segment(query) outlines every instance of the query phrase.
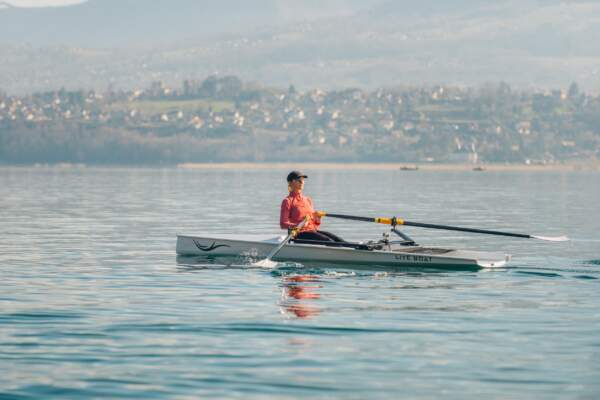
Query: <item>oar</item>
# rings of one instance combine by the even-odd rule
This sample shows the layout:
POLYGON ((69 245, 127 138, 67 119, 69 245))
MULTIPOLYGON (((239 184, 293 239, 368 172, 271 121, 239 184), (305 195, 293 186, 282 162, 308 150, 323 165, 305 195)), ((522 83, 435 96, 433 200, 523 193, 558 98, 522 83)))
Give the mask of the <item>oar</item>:
POLYGON ((293 238, 299 231, 308 221, 309 217, 308 216, 296 226, 296 230, 292 230, 282 242, 272 251, 268 255, 266 259, 258 261, 252 264, 252 265, 261 267, 266 268, 273 268, 278 264, 271 259, 281 250, 281 248, 289 242, 289 240, 293 238))
POLYGON ((565 236, 552 237, 497 231, 472 228, 467 228, 454 226, 423 223, 407 221, 399 218, 377 218, 348 215, 320 212, 321 216, 368 222, 372 222, 389 225, 400 225, 411 226, 434 229, 449 230, 475 233, 506 236, 525 238, 533 238, 547 241, 560 242, 570 240, 565 236))

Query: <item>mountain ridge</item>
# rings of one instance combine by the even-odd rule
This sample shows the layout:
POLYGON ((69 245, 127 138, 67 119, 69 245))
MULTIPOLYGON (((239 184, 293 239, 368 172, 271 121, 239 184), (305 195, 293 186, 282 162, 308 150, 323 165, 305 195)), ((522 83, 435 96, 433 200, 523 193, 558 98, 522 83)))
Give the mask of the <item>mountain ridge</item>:
MULTIPOLYGON (((57 15, 68 11, 75 18, 83 10, 88 12, 98 7, 97 15, 113 13, 117 3, 121 10, 110 25, 97 26, 86 20, 65 28, 56 21, 45 25, 48 40, 57 44, 45 45, 27 39, 7 41, 6 16, 23 10, 3 9, 0 13, 0 51, 5 58, 0 65, 0 88, 10 93, 23 93, 60 87, 105 89, 109 86, 127 89, 144 86, 159 79, 169 85, 179 85, 184 79, 202 79, 211 74, 230 74, 269 85, 336 88, 352 86, 369 88, 399 84, 435 84, 478 85, 483 83, 504 81, 516 87, 564 87, 575 81, 588 90, 600 90, 600 42, 592 39, 600 36, 600 3, 585 1, 502 0, 491 4, 482 0, 460 0, 451 7, 445 5, 434 12, 425 11, 445 2, 430 0, 367 1, 341 0, 329 2, 330 8, 317 10, 319 3, 314 0, 291 6, 280 0, 261 0, 262 8, 247 5, 230 12, 241 0, 225 0, 195 13, 192 8, 211 3, 178 0, 174 3, 160 0, 145 8, 140 8, 140 0, 93 0, 83 4, 49 10, 25 10, 27 15, 57 15), (69 43, 57 40, 71 32, 81 43, 69 43), (192 26, 202 18, 213 21, 199 27, 192 26), (188 12, 187 19, 174 23, 183 10, 188 12), (106 34, 118 43, 103 39, 106 34), (181 6, 168 12, 174 4, 181 6)), ((15 22, 21 30, 28 30, 15 22)))
MULTIPOLYGON (((42 46, 51 45, 59 45, 108 48, 164 43, 192 36, 209 36, 224 33, 239 33, 268 25, 274 25, 307 19, 315 19, 332 15, 346 15, 362 8, 356 0, 336 0, 322 8, 316 0, 305 1, 297 5, 289 5, 280 0, 255 0, 251 2, 236 0, 222 0, 218 2, 186 0, 157 0, 150 2, 139 0, 90 0, 83 3, 60 7, 25 8, 17 7, 9 7, 0 11, 0 41, 15 43, 29 43, 42 46)), ((365 4, 377 3, 382 0, 368 0, 365 4)))

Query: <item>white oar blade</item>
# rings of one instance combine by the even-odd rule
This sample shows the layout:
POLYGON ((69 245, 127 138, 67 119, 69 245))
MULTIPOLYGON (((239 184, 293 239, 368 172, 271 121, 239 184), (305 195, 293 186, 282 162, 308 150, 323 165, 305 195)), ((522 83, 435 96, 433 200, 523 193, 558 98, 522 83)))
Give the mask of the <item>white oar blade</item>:
MULTIPOLYGON (((291 231, 284 240, 268 255, 266 259, 253 263, 252 265, 257 267, 268 268, 272 269, 276 267, 278 263, 271 260, 281 249, 281 248, 285 246, 293 236, 293 234, 291 231)), ((308 217, 305 217, 301 223, 296 226, 298 230, 302 228, 308 221, 308 217)))
POLYGON ((256 262, 251 265, 253 266, 263 268, 271 269, 275 268, 278 264, 278 263, 267 258, 256 262))
POLYGON ((551 237, 543 236, 537 236, 533 235, 530 237, 547 241, 560 242, 569 241, 569 238, 566 236, 551 237))

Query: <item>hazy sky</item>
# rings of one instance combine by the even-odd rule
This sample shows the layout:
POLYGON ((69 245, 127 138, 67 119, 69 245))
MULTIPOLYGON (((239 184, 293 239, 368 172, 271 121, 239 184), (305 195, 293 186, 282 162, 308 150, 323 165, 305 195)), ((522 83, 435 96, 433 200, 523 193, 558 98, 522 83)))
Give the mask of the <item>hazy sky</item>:
POLYGON ((80 3, 84 2, 86 0, 7 0, 6 2, 15 6, 22 7, 36 7, 55 6, 59 6, 80 3))

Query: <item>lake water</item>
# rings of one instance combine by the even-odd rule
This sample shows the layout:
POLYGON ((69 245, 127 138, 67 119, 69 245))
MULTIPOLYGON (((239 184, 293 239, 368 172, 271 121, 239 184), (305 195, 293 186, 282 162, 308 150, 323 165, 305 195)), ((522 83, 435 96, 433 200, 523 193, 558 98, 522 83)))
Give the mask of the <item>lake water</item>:
MULTIPOLYGON (((277 233, 279 205, 286 193, 285 170, 72 168, 0 168, 0 398, 116 398, 402 398, 595 399, 600 393, 600 172, 442 172, 383 170, 308 170, 306 190, 320 210, 368 216, 398 216, 409 220, 547 235, 567 234, 573 241, 560 243, 410 228, 404 230, 423 244, 508 252, 514 257, 507 269, 439 272, 346 270, 335 265, 283 266, 274 270, 178 262, 175 253, 176 233, 277 233)), ((325 219, 322 227, 347 239, 377 239, 386 227, 364 223, 325 219)))

